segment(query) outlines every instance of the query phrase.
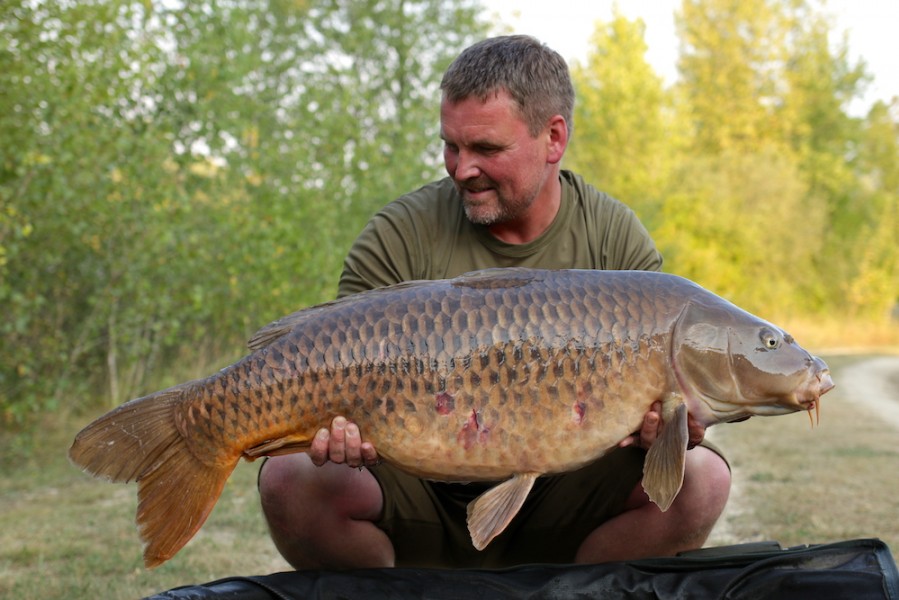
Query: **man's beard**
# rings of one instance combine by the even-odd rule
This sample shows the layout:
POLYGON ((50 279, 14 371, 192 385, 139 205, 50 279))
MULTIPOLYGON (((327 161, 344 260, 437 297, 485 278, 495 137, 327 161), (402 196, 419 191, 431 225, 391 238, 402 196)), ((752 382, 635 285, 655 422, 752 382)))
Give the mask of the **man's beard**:
POLYGON ((504 197, 499 193, 498 188, 487 179, 481 179, 457 184, 457 189, 462 197, 463 207, 466 217, 474 224, 485 226, 489 226, 512 221, 520 217, 532 204, 533 199, 509 199, 504 197), (471 200, 466 194, 470 191, 476 192, 492 189, 496 197, 485 202, 471 200))

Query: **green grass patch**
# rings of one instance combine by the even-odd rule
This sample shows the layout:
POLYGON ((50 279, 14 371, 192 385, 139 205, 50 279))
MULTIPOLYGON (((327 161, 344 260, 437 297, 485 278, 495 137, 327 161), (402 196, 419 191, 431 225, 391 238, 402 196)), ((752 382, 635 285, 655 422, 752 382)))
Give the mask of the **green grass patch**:
POLYGON ((43 444, 35 447, 31 457, 18 465, 4 464, 0 490, 0 598, 137 598, 182 585, 203 582, 236 574, 263 574, 290 569, 280 558, 270 540, 258 504, 255 480, 258 464, 242 463, 227 484, 221 498, 203 529, 175 558, 157 569, 148 570, 143 567, 141 555, 142 549, 134 521, 136 505, 136 484, 113 484, 90 478, 69 463, 65 451, 82 423, 67 424, 45 434, 43 444))

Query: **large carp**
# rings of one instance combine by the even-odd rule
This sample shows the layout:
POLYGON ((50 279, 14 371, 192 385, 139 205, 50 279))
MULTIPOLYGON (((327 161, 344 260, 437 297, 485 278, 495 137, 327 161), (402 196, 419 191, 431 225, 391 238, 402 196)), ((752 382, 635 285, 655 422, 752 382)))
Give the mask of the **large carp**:
POLYGON ((667 274, 633 271, 490 269, 447 280, 410 282, 362 293, 300 311, 264 327, 250 342, 251 354, 216 374, 128 402, 96 420, 78 434, 68 456, 88 473, 114 481, 138 481, 137 519, 148 567, 170 559, 202 526, 239 459, 305 450, 318 430, 340 414, 355 422, 383 459, 420 477, 448 481, 504 480, 469 506, 469 527, 475 547, 482 548, 509 524, 539 475, 573 470, 598 458, 639 428, 652 403, 661 401, 664 427, 645 459, 643 486, 653 501, 666 510, 681 487, 687 443, 687 413, 706 426, 756 415, 775 415, 818 408, 819 397, 833 386, 826 364, 798 346, 790 335, 685 279, 667 274))

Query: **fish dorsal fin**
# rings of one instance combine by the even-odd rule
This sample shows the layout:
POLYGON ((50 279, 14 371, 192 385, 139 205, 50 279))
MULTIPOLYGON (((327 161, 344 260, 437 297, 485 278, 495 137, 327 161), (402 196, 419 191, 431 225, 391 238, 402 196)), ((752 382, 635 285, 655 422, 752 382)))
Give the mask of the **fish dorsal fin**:
POLYGON ((665 420, 661 433, 650 448, 645 458, 643 474, 643 487, 650 499, 664 512, 668 509, 680 490, 684 479, 685 462, 688 443, 688 413, 686 404, 680 403, 674 408, 672 417, 665 420))
POLYGON ((469 272, 459 276, 451 281, 453 287, 459 287, 477 289, 503 289, 521 287, 543 278, 543 271, 520 267, 512 267, 510 268, 490 268, 469 272))
POLYGON ((283 317, 263 327, 252 336, 248 343, 248 347, 251 351, 255 351, 265 347, 290 332, 293 328, 314 318, 320 313, 323 308, 330 306, 340 301, 334 301, 324 304, 305 308, 283 317))
POLYGON ((505 529, 520 509, 528 495, 540 473, 523 473, 515 475, 511 478, 486 491, 470 503, 467 508, 467 520, 472 542, 476 549, 482 550, 498 535, 505 529))
POLYGON ((416 280, 397 283, 390 286, 367 290, 320 304, 304 308, 281 318, 265 326, 256 332, 248 342, 248 346, 251 351, 255 351, 265 347, 287 334, 296 327, 301 326, 320 317, 323 312, 338 306, 362 303, 399 290, 425 285, 431 285, 435 282, 423 280, 416 280))

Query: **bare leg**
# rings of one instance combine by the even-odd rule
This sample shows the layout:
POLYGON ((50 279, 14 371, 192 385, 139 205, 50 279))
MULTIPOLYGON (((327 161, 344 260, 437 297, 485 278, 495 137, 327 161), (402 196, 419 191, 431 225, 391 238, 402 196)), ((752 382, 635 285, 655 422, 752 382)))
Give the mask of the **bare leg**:
POLYGON ((383 502, 382 492, 373 475, 366 469, 353 468, 343 464, 327 463, 320 467, 314 465, 306 454, 293 454, 269 458, 261 472, 259 487, 262 507, 274 542, 282 556, 296 569, 386 567, 394 565, 394 548, 386 535, 372 523, 380 516, 383 502))
POLYGON ((714 452, 701 446, 687 452, 684 486, 667 512, 662 512, 647 497, 640 483, 636 486, 629 499, 624 512, 596 529, 584 540, 575 557, 579 563, 598 563, 619 560, 629 560, 657 556, 673 556, 678 552, 701 547, 724 509, 729 494, 730 472, 724 460, 714 452))

